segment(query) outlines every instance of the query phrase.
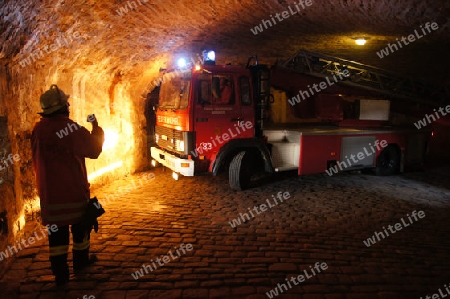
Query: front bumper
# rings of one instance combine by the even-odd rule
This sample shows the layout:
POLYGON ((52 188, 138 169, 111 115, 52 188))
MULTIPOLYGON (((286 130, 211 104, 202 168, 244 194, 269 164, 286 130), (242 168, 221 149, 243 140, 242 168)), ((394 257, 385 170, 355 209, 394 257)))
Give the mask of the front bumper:
POLYGON ((161 164, 167 167, 173 171, 181 174, 184 176, 194 176, 194 161, 192 160, 179 158, 167 152, 156 147, 151 147, 151 157, 161 164))

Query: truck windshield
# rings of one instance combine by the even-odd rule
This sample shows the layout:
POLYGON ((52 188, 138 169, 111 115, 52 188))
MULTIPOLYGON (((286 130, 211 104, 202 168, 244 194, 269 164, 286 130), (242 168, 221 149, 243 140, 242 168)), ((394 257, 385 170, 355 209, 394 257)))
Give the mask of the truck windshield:
POLYGON ((162 80, 160 93, 159 108, 166 109, 186 109, 188 105, 189 96, 190 90, 191 71, 183 72, 175 71, 177 72, 168 73, 164 75, 162 80))

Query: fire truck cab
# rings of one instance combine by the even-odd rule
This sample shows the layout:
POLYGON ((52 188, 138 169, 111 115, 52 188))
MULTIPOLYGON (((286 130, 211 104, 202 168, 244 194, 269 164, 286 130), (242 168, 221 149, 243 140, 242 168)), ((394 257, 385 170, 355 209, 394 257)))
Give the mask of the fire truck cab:
MULTIPOLYGON (((156 115, 155 139, 158 146, 151 148, 151 156, 157 162, 173 170, 175 179, 179 174, 190 176, 203 172, 211 172, 215 174, 229 166, 235 156, 241 152, 251 155, 255 154, 262 156, 266 170, 273 171, 270 159, 270 154, 267 147, 261 139, 262 133, 257 134, 259 125, 257 109, 261 109, 261 102, 268 101, 270 94, 268 83, 269 69, 264 66, 250 66, 246 68, 228 65, 216 65, 206 55, 205 64, 188 69, 174 70, 165 73, 162 80, 159 102, 156 115), (255 82, 254 76, 266 77, 267 81, 261 80, 255 82)), ((239 163, 234 161, 233 166, 240 173, 236 179, 244 186, 249 174, 245 173, 242 162, 246 162, 249 158, 244 158, 243 153, 239 163), (236 163, 241 164, 237 168, 236 163)))

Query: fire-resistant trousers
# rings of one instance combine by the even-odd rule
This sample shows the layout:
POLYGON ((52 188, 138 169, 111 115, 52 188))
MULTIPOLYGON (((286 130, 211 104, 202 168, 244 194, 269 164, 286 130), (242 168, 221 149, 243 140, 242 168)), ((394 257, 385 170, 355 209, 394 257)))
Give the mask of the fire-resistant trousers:
MULTIPOLYGON (((51 268, 57 283, 63 283, 69 280, 69 271, 67 261, 70 237, 69 230, 69 225, 66 226, 58 227, 58 230, 49 234, 49 245, 51 268)), ((71 229, 73 241, 73 246, 72 250, 73 256, 73 267, 74 271, 80 270, 88 264, 89 258, 90 236, 90 228, 88 230, 79 223, 71 225, 71 229)))

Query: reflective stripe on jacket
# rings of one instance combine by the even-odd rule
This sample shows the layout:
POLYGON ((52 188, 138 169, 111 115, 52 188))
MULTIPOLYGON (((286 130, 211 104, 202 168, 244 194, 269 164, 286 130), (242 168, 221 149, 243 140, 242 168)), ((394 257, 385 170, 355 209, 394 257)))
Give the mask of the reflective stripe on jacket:
POLYGON ((35 126, 31 137, 33 166, 35 172, 38 192, 40 199, 42 220, 44 225, 53 224, 60 226, 77 223, 80 221, 90 197, 89 186, 85 162, 85 157, 95 159, 101 154, 104 137, 103 130, 99 127, 95 128, 92 133, 63 115, 58 115, 48 118, 42 118, 35 126))

